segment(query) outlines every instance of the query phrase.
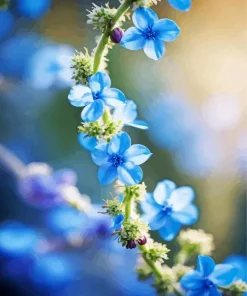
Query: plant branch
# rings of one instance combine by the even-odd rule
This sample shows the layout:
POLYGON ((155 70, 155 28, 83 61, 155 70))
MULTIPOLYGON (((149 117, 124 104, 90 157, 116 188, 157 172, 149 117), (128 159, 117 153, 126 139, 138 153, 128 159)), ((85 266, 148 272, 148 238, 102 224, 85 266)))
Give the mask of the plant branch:
POLYGON ((99 42, 95 52, 93 66, 93 72, 96 73, 99 69, 101 62, 104 56, 104 51, 108 43, 110 34, 115 25, 122 16, 128 11, 131 6, 131 5, 133 2, 133 0, 125 0, 119 7, 117 10, 115 15, 109 24, 105 31, 102 35, 99 42))

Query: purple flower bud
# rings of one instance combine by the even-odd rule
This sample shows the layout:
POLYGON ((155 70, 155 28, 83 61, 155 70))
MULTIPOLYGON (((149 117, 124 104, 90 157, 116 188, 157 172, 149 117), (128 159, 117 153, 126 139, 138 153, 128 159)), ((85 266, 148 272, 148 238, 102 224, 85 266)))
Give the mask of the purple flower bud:
POLYGON ((147 243, 147 239, 144 235, 143 238, 137 240, 138 244, 141 245, 145 245, 147 243))
POLYGON ((112 42, 117 44, 120 43, 121 40, 123 35, 123 31, 119 28, 114 28, 116 29, 112 30, 110 37, 110 38, 112 42))
POLYGON ((129 240, 126 245, 127 250, 128 249, 132 249, 136 248, 137 244, 136 244, 135 240, 129 240))

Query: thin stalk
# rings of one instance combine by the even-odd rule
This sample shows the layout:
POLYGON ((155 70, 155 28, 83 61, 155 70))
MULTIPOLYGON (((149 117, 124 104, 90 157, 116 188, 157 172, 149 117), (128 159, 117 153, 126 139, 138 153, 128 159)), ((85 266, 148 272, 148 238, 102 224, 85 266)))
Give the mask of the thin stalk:
POLYGON ((99 69, 101 62, 104 56, 104 52, 109 40, 109 38, 111 31, 114 27, 114 26, 123 15, 128 11, 130 7, 133 2, 133 0, 125 0, 119 7, 117 10, 115 15, 109 24, 105 31, 102 35, 99 42, 95 52, 94 58, 93 69, 94 73, 96 73, 99 69))

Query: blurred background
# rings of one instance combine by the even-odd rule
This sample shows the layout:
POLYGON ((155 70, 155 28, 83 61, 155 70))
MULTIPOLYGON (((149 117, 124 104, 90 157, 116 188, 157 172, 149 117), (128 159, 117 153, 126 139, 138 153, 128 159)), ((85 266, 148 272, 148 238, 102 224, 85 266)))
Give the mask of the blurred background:
MULTIPOLYGON (((200 210, 200 219, 194 228, 201 228, 214 235, 216 247, 214 257, 218 263, 231 254, 246 256, 246 176, 247 154, 246 121, 246 0, 194 0, 190 12, 181 12, 173 9, 163 0, 154 9, 161 18, 167 17, 177 22, 181 29, 180 37, 174 42, 167 44, 166 56, 157 63, 149 59, 141 52, 130 52, 116 45, 109 55, 110 62, 108 67, 113 86, 118 88, 138 104, 139 118, 148 121, 149 131, 128 129, 133 142, 146 145, 155 155, 143 166, 144 178, 148 191, 152 192, 157 182, 164 179, 174 180, 178 185, 190 185, 196 190, 196 203, 200 210)), ((80 110, 69 105, 67 97, 72 82, 69 61, 75 49, 80 50, 86 47, 91 51, 95 46, 98 33, 87 23, 87 9, 91 9, 92 3, 86 0, 13 0, 9 10, 0 9, 0 144, 5 146, 25 164, 32 162, 45 162, 55 170, 66 168, 74 169, 78 177, 77 185, 81 193, 90 197, 93 204, 100 204, 112 188, 100 186, 97 179, 97 168, 91 160, 90 154, 81 147, 77 140, 77 127, 80 123, 80 110)), ((15 174, 7 167, 0 163, 0 273, 0 295, 96 295, 99 291, 103 295, 156 295, 148 283, 139 283, 132 271, 135 267, 135 252, 123 250, 115 242, 108 238, 108 219, 96 216, 88 222, 87 218, 67 208, 59 208, 54 212, 31 207, 20 198, 15 174), (84 229, 85 245, 72 238, 79 230, 84 229), (34 247, 40 251, 33 257, 34 247), (70 226, 66 225, 65 221, 71 221, 70 226)), ((168 247, 176 251, 176 243, 169 243, 168 247)), ((110 4, 115 7, 119 2, 111 0, 110 4)), ((93 1, 97 4, 104 4, 104 1, 93 1)), ((126 28, 132 25, 130 21, 125 24, 126 28)), ((161 240, 154 232, 153 238, 161 240)))

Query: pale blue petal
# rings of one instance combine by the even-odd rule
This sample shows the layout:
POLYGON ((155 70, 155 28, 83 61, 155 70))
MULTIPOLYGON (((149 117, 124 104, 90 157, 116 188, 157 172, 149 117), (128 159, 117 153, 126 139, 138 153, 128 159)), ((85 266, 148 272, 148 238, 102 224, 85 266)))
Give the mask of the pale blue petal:
POLYGON ((106 143, 102 144, 104 143, 97 145, 93 151, 92 150, 91 156, 93 161, 96 165, 100 166, 107 163, 109 158, 109 155, 107 153, 107 149, 108 145, 106 143))
POLYGON ((117 177, 117 168, 111 164, 109 163, 101 166, 98 170, 98 178, 101 185, 107 185, 112 183, 117 177))
POLYGON ((119 224, 123 222, 125 217, 124 216, 123 214, 118 214, 115 218, 114 216, 113 222, 114 220, 114 224, 119 224))
POLYGON ((199 296, 197 295, 204 296, 209 296, 208 291, 203 288, 205 287, 200 288, 202 289, 192 290, 187 292, 186 295, 187 296, 199 296))
POLYGON ((130 146, 130 148, 124 153, 124 157, 126 161, 126 162, 130 161, 137 165, 139 165, 143 163, 148 160, 151 156, 152 154, 148 148, 143 145, 137 144, 130 146))
POLYGON ((151 9, 146 7, 139 7, 141 8, 137 8, 134 12, 132 18, 134 25, 139 29, 143 31, 149 27, 147 26, 152 26, 158 19, 158 17, 156 13, 151 9))
POLYGON ((129 162, 130 163, 125 163, 122 165, 118 167, 118 176, 120 181, 124 184, 130 186, 137 184, 142 180, 143 174, 142 170, 140 167, 129 162))
POLYGON ((153 216, 154 217, 149 218, 149 223, 148 223, 151 230, 157 230, 163 227, 166 227, 164 226, 167 222, 167 215, 163 212, 165 211, 161 211, 159 212, 153 216))
POLYGON ((192 2, 192 0, 168 0, 169 5, 176 9, 182 11, 187 11, 191 8, 192 2))
POLYGON ((91 91, 87 86, 81 85, 76 85, 72 87, 68 96, 69 103, 76 107, 82 107, 93 102, 93 99, 91 91))
POLYGON ((85 122, 93 122, 100 118, 103 115, 104 111, 104 102, 101 100, 97 100, 92 103, 88 105, 82 110, 81 117, 85 122))
POLYGON ((142 32, 138 29, 134 27, 130 27, 132 28, 127 29, 122 38, 120 44, 121 42, 122 47, 123 47, 130 50, 138 50, 143 49, 144 46, 146 41, 145 37, 144 37, 142 32))
POLYGON ((158 204, 163 205, 167 202, 173 190, 175 190, 176 186, 174 182, 169 180, 165 180, 157 183, 156 187, 153 194, 155 200, 158 204))
MULTIPOLYGON (((203 282, 203 278, 200 272, 193 270, 185 274, 180 281, 181 286, 185 289, 188 290, 198 290, 203 289, 204 284, 203 282)), ((200 295, 199 293, 198 296, 200 295)))
POLYGON ((146 40, 145 46, 144 47, 144 51, 146 55, 150 58, 154 60, 158 60, 164 55, 165 51, 165 47, 164 42, 158 39, 152 40, 151 38, 150 40, 146 40))
POLYGON ((180 222, 181 224, 186 225, 191 225, 195 223, 197 221, 199 214, 197 207, 194 205, 189 205, 180 211, 176 211, 178 212, 173 211, 171 214, 172 218, 180 222))
POLYGON ((110 88, 111 84, 111 81, 109 75, 103 72, 97 72, 97 73, 89 77, 88 80, 89 86, 93 93, 100 93, 106 88, 110 88))
POLYGON ((97 143, 97 139, 94 137, 90 137, 86 134, 81 132, 78 135, 78 141, 82 147, 86 149, 87 150, 91 151, 96 147, 97 143))
POLYGON ((155 37, 163 41, 168 42, 174 41, 177 37, 179 35, 180 29, 177 24, 173 21, 169 19, 160 19, 155 23, 153 27, 153 31, 155 32, 155 37))
POLYGON ((155 201, 153 197, 153 194, 149 193, 146 193, 144 200, 140 205, 143 212, 148 215, 151 216, 153 216, 162 210, 162 206, 158 205, 155 201))
POLYGON ((117 107, 121 106, 125 103, 126 99, 124 93, 121 91, 115 88, 107 88, 109 89, 105 89, 101 94, 99 98, 105 101, 106 105, 110 107, 117 107))
POLYGON ((186 207, 188 205, 194 200, 195 196, 194 190, 190 187, 187 186, 183 186, 173 191, 171 195, 168 203, 172 206, 174 211, 179 211, 186 207))
POLYGON ((197 270, 201 273, 203 277, 207 277, 213 272, 215 267, 215 263, 213 259, 211 257, 207 256, 199 255, 197 261, 197 270))
POLYGON ((180 232, 181 226, 182 225, 178 222, 174 220, 170 217, 167 217, 167 220, 165 226, 159 230, 159 233, 162 238, 167 241, 170 241, 174 239, 176 235, 180 232))
POLYGON ((127 100, 125 105, 123 105, 119 107, 116 109, 115 110, 113 114, 115 120, 120 120, 124 123, 122 124, 127 124, 132 122, 136 119, 137 115, 137 107, 135 103, 131 100, 127 100))
POLYGON ((145 130, 148 129, 148 126, 146 122, 141 120, 136 120, 130 123, 125 124, 125 125, 130 126, 141 129, 145 130))
POLYGON ((108 152, 110 155, 115 154, 117 153, 122 154, 129 148, 131 144, 131 140, 128 134, 124 132, 122 133, 117 135, 112 138, 108 146, 108 152))
POLYGON ((237 274, 237 269, 228 264, 219 264, 215 266, 214 270, 210 276, 210 280, 212 280, 212 282, 218 286, 227 286, 231 284, 237 274))

